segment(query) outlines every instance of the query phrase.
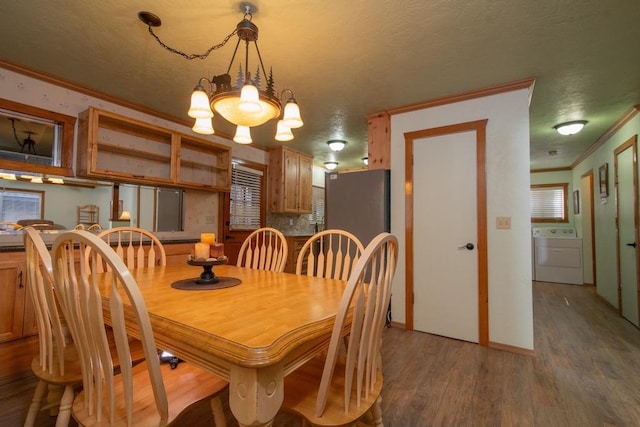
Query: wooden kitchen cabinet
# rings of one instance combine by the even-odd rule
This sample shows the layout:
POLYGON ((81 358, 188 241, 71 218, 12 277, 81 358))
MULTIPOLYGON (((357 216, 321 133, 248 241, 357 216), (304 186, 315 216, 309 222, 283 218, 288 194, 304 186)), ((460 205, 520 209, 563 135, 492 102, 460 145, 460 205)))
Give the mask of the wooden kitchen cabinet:
POLYGON ((230 191, 231 172, 230 164, 231 151, 229 147, 193 137, 168 129, 91 107, 79 115, 78 150, 78 175, 82 176, 135 183, 214 191, 230 191))
MULTIPOLYGON (((295 273, 297 260, 300 251, 306 242, 311 236, 309 235, 307 236, 286 236, 288 248, 287 261, 284 272, 291 273, 295 273)), ((306 266, 306 262, 303 262, 303 266, 306 266)))
POLYGON ((284 147, 279 147, 269 151, 269 211, 273 213, 312 213, 312 173, 313 157, 284 147))
MULTIPOLYGON (((25 274, 26 274, 24 260, 0 261, 0 295, 3 295, 0 299, 0 342, 5 342, 36 334, 35 317, 31 297, 27 291, 25 274)), ((24 252, 22 256, 24 259, 24 252)))

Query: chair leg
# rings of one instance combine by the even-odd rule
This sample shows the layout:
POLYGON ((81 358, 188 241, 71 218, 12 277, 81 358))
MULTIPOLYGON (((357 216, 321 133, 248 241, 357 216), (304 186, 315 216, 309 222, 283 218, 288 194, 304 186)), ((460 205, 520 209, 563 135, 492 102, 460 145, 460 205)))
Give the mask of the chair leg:
POLYGON ((382 416, 381 402, 382 398, 380 395, 378 398, 371 409, 371 411, 373 419, 373 425, 377 427, 383 427, 382 416))
POLYGON ((55 418, 58 414, 60 400, 61 402, 64 387, 56 385, 49 384, 48 388, 47 399, 47 406, 49 409, 49 415, 55 418))
POLYGON ((75 394, 73 385, 66 385, 60 403, 59 410, 55 426, 58 427, 67 427, 69 423, 71 415, 71 410, 75 394))
POLYGON ((35 420, 40 409, 42 405, 42 401, 47 391, 48 385, 45 381, 40 380, 37 385, 35 393, 28 411, 26 419, 24 425, 26 427, 30 427, 34 426, 35 420))
POLYGON ((221 400, 218 396, 211 399, 210 404, 215 424, 216 427, 226 427, 226 419, 223 408, 221 400))

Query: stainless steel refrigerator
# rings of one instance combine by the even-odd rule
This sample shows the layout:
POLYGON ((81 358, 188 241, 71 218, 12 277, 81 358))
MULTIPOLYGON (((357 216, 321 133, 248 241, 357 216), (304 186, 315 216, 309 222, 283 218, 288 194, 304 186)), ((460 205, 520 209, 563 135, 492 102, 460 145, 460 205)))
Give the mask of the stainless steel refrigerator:
POLYGON ((378 169, 364 171, 339 173, 331 172, 325 174, 325 228, 343 229, 352 233, 366 246, 379 232, 390 231, 390 179, 389 170, 378 169))
MULTIPOLYGON (((333 172, 325 174, 325 229, 342 229, 350 232, 356 236, 362 243, 366 247, 375 236, 384 231, 390 232, 390 177, 389 170, 378 169, 354 172, 337 173, 333 172)), ((390 327, 392 318, 391 304, 389 304, 386 319, 386 326, 390 327)))

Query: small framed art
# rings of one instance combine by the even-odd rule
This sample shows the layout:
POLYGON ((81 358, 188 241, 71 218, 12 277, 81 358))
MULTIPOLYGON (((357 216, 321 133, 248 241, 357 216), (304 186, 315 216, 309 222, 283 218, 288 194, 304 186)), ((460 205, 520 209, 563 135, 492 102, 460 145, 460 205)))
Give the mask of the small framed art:
POLYGON ((599 169, 599 184, 600 198, 604 198, 608 197, 608 163, 604 163, 606 164, 601 165, 599 169))

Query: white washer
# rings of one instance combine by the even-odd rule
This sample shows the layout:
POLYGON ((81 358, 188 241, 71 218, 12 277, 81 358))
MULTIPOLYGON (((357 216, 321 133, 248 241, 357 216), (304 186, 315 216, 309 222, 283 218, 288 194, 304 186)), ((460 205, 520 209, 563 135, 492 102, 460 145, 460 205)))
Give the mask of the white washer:
POLYGON ((534 242, 534 255, 533 259, 534 267, 534 280, 540 281, 583 285, 582 239, 576 237, 576 230, 568 227, 556 228, 548 227, 531 229, 534 242))

